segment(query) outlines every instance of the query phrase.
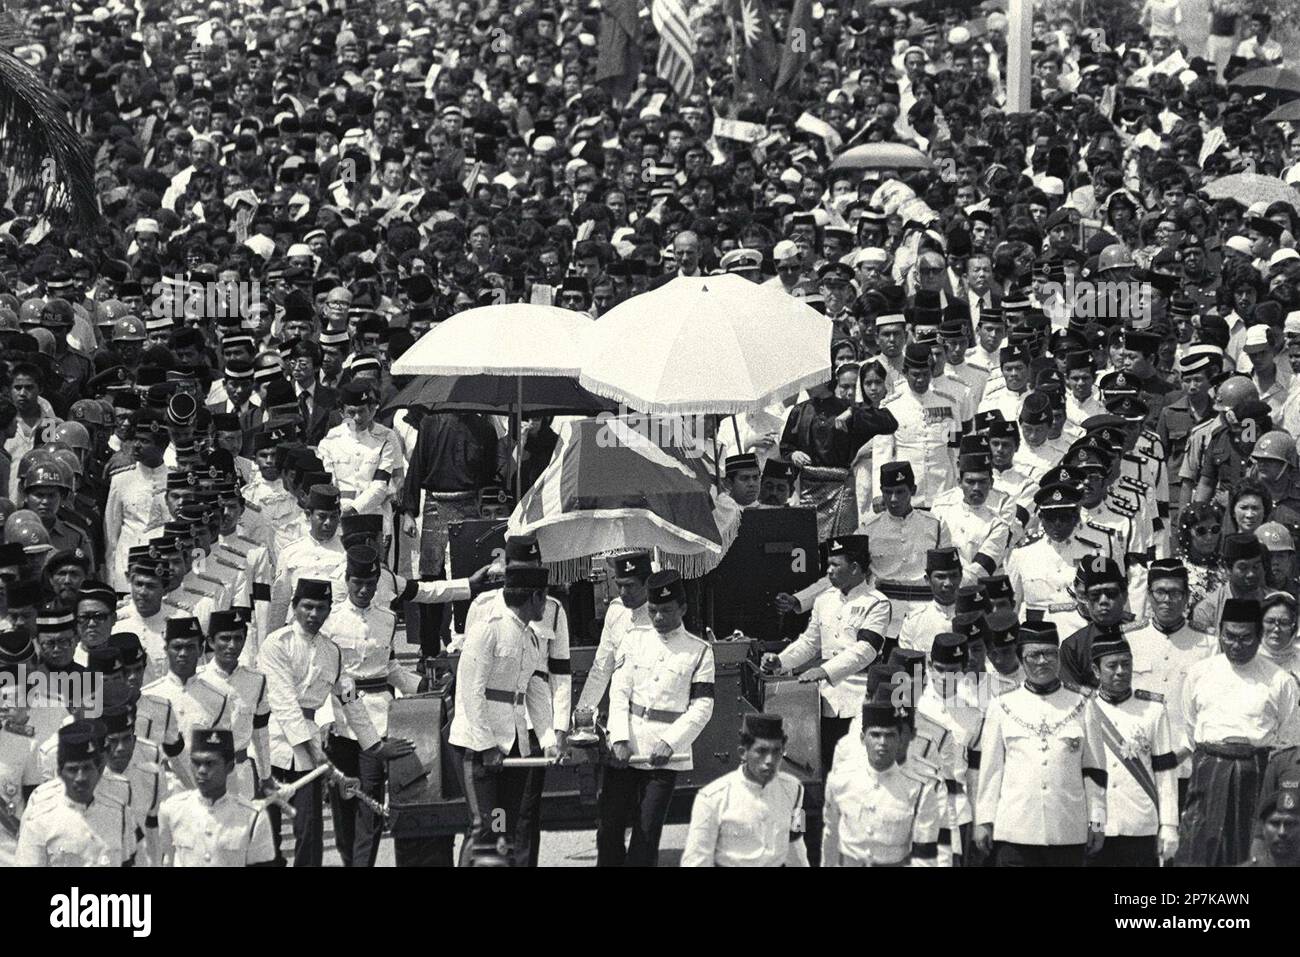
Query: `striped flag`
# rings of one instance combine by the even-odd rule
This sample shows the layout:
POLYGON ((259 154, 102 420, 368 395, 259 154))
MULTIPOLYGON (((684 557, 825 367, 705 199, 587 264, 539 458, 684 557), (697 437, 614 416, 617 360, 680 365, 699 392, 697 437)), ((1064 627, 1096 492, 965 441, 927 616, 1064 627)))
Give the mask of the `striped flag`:
POLYGON ((652 22, 660 35, 660 42, 656 72, 659 77, 668 81, 682 101, 689 95, 694 81, 694 58, 696 47, 685 8, 681 0, 653 0, 651 11, 652 22))

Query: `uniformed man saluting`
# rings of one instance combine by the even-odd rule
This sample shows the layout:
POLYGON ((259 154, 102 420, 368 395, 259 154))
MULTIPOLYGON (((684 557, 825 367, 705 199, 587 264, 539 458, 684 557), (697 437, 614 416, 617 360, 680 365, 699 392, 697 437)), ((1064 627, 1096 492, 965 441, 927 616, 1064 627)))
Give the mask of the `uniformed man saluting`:
POLYGON ((1051 622, 1040 621, 1021 624, 1016 647, 1027 677, 1023 686, 991 701, 980 741, 980 770, 977 789, 975 842, 983 853, 994 852, 996 866, 1082 866, 1086 850, 1096 853, 1103 845, 1106 822, 1106 781, 1104 745, 1094 711, 1080 692, 1064 687, 1060 679, 1059 636, 1051 622))
POLYGON ((822 863, 824 867, 937 866, 941 803, 941 791, 906 773, 898 763, 903 717, 891 702, 872 700, 862 706, 862 740, 867 759, 837 762, 826 782, 822 863))
POLYGON ((613 762, 606 770, 599 798, 598 866, 656 866, 660 838, 679 771, 693 769, 691 746, 713 715, 714 661, 712 646, 686 631, 682 623, 686 608, 685 586, 676 570, 656 571, 648 580, 650 629, 635 629, 625 638, 610 689, 609 734, 613 762), (648 766, 628 767, 632 755, 648 756, 648 766), (633 828, 630 845, 623 844, 627 826, 633 828))
MULTIPOLYGON (((515 836, 529 771, 503 767, 504 757, 530 755, 531 749, 525 718, 525 705, 539 739, 552 739, 551 695, 547 686, 530 680, 545 665, 546 647, 532 627, 546 609, 548 572, 543 566, 507 565, 503 595, 505 612, 486 618, 467 634, 456 675, 455 708, 448 739, 455 750, 471 819, 470 834, 462 847, 461 864, 470 863, 474 847, 495 841, 502 834, 515 836)), ((513 861, 517 866, 527 865, 529 853, 528 841, 514 840, 513 861)), ((553 744, 546 748, 547 756, 554 757, 558 751, 553 744)))
POLYGON ((781 715, 748 714, 743 717, 739 744, 740 766, 699 791, 692 807, 690 825, 681 861, 682 867, 808 867, 809 863, 804 841, 803 786, 795 777, 780 769, 787 740, 781 715))
POLYGON ((105 767, 106 729, 102 722, 77 719, 59 728, 57 758, 58 778, 41 785, 32 793, 22 820, 15 859, 16 867, 129 867, 138 842, 137 824, 130 808, 105 793, 95 794, 105 767))
POLYGON ((227 782, 236 765, 233 733, 224 729, 200 729, 195 732, 190 749, 190 759, 196 788, 173 795, 163 802, 159 811, 159 846, 161 866, 186 867, 222 867, 269 866, 275 862, 276 854, 269 816, 252 802, 228 792, 227 782))

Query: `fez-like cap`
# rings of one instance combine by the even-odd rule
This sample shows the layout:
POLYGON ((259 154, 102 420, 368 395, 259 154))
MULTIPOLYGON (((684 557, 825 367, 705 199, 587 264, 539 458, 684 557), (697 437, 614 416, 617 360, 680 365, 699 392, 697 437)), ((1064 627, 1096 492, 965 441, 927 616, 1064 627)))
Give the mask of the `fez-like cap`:
POLYGON ((1250 623, 1258 625, 1262 614, 1260 602, 1253 599, 1247 599, 1227 598, 1224 603, 1221 618, 1221 623, 1250 623))
POLYGON ((904 718, 893 704, 889 702, 880 702, 873 700, 869 700, 864 703, 862 711, 862 729, 877 728, 889 728, 898 729, 902 726, 904 718))
POLYGON ((667 569, 656 572, 649 576, 647 583, 649 594, 649 601, 654 604, 662 604, 672 602, 685 602, 686 598, 685 585, 678 571, 674 569, 667 569))
POLYGON ((756 453, 751 452, 728 456, 725 460, 725 474, 729 477, 741 471, 752 470, 758 471, 760 468, 756 453))
POLYGON ((1058 648, 1060 644, 1060 638, 1055 624, 1047 619, 1037 621, 1028 621, 1020 624, 1016 643, 1018 647, 1033 644, 1047 644, 1058 648))
POLYGON ((337 487, 332 485, 318 484, 311 486, 308 494, 306 508, 310 510, 336 511, 340 509, 340 493, 337 487))
POLYGON ((90 671, 110 675, 119 673, 123 667, 123 661, 121 651, 110 643, 88 650, 86 667, 90 671))
POLYGON ((828 556, 843 555, 864 565, 870 559, 869 542, 869 536, 857 534, 833 536, 828 556))
POLYGON ((91 760, 104 752, 107 731, 103 723, 97 720, 76 719, 58 729, 57 760, 59 765, 72 761, 91 760))
POLYGON ((191 753, 198 752, 214 752, 224 755, 227 759, 234 758, 234 740, 232 731, 225 729, 209 729, 201 730, 197 729, 193 732, 190 748, 191 753))
POLYGON ((970 452, 958 456, 957 465, 959 474, 970 473, 991 473, 993 468, 991 454, 987 452, 970 452))
POLYGON ((888 659, 888 664, 900 666, 909 678, 917 673, 916 669, 920 668, 921 674, 925 671, 927 659, 925 652, 915 649, 894 648, 891 652, 888 659))
POLYGON ((541 558, 540 547, 536 536, 531 534, 508 537, 505 542, 505 559, 507 563, 540 562, 541 558))
POLYGON ((1014 599, 1014 591, 1008 575, 1001 574, 980 578, 979 583, 987 599, 1014 599))
POLYGON ((294 602, 301 600, 332 601, 332 595, 331 582, 317 579, 302 578, 297 581, 293 597, 294 602))
POLYGON ((990 614, 984 619, 988 630, 988 643, 991 647, 1004 648, 1013 646, 1018 643, 1021 624, 1015 613, 1009 610, 1001 610, 990 614))
POLYGON ((1255 534, 1247 532, 1239 532, 1224 537, 1221 544, 1220 553, 1223 560, 1229 563, 1241 560, 1249 560, 1263 557, 1263 549, 1255 534))
POLYGON ((380 555, 373 547, 362 545, 355 545, 346 550, 347 565, 346 570, 347 577, 364 579, 377 578, 380 572, 380 555))
POLYGON ((1080 559, 1077 564, 1077 577, 1085 589, 1100 585, 1115 584, 1123 585, 1126 580, 1122 569, 1112 558, 1098 554, 1094 554, 1080 559))
POLYGON ((233 608, 226 610, 216 611, 211 614, 209 620, 209 631, 212 636, 222 633, 231 632, 243 632, 247 630, 247 620, 233 608))
POLYGON ((959 551, 954 547, 927 549, 925 571, 928 573, 938 571, 959 571, 961 567, 961 561, 959 551))
POLYGON ((757 713, 744 715, 742 722, 742 731, 756 739, 773 740, 779 740, 784 739, 785 735, 782 716, 778 714, 757 713))
POLYGON ((934 665, 941 665, 960 666, 965 664, 969 657, 968 641, 966 636, 950 632, 936 634, 932 643, 930 657, 934 665))
POLYGON ((518 564, 507 564, 505 571, 505 587, 512 589, 545 589, 549 583, 549 571, 546 567, 518 564))
POLYGON ((636 550, 609 557, 607 561, 612 568, 615 577, 633 577, 645 580, 652 574, 651 563, 651 556, 649 550, 636 550))
POLYGON ((800 468, 792 463, 769 457, 764 464, 762 475, 763 480, 769 478, 788 481, 792 483, 798 479, 800 468))
POLYGON ((1188 584, 1189 576, 1188 569, 1180 559, 1173 558, 1153 560, 1148 569, 1148 587, 1152 586, 1157 581, 1163 579, 1171 579, 1179 581, 1184 585, 1188 584))
POLYGON ((350 513, 340 518, 340 531, 341 537, 345 538, 358 534, 378 535, 382 533, 383 525, 383 516, 376 514, 366 514, 350 513))
POLYGON ((986 609, 986 596, 981 586, 977 585, 963 585, 958 589, 954 606, 954 617, 961 617, 982 614, 986 609))
POLYGON ((928 345, 913 342, 906 345, 904 353, 904 369, 929 369, 931 353, 928 345))
POLYGON ((127 704, 121 704, 104 709, 100 719, 104 726, 106 734, 119 734, 133 731, 135 723, 135 708, 127 704))
POLYGON ((1041 391, 1029 392, 1023 401, 1019 415, 1019 421, 1028 425, 1050 425, 1052 420, 1052 407, 1050 397, 1041 391))
POLYGON ((908 680, 907 670, 903 665, 894 663, 877 661, 869 666, 866 673, 867 695, 872 697, 882 685, 891 690, 896 684, 900 684, 908 680))
POLYGON ((169 642, 176 639, 197 639, 200 643, 204 641, 203 631, 197 618, 188 616, 186 617, 168 618, 165 628, 165 641, 169 642))
POLYGON ((1094 636, 1091 652, 1092 661, 1099 661, 1107 655, 1116 654, 1131 653, 1131 648, 1123 633, 1117 628, 1110 628, 1094 636))
POLYGON ((916 483, 913 469, 909 461, 896 461, 883 464, 880 469, 880 488, 895 487, 903 484, 915 489, 916 483))

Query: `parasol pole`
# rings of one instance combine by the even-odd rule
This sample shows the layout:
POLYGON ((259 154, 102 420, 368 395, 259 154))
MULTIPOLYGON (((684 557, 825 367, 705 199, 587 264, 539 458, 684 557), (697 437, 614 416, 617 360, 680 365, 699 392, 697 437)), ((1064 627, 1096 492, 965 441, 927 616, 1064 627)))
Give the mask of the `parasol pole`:
POLYGON ((516 506, 522 499, 522 460, 523 450, 522 417, 523 394, 522 375, 516 375, 516 381, 517 387, 516 402, 514 411, 516 440, 516 473, 515 478, 516 506))

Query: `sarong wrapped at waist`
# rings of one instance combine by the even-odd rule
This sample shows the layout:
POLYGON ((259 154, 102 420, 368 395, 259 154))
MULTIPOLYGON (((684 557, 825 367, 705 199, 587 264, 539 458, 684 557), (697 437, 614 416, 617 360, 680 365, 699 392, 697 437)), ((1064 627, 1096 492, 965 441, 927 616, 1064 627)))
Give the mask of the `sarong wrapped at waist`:
POLYGON ((806 466, 800 472, 800 504, 805 507, 812 507, 817 511, 818 537, 820 542, 824 542, 837 535, 852 533, 858 524, 856 496, 850 480, 849 469, 818 466, 806 466))

